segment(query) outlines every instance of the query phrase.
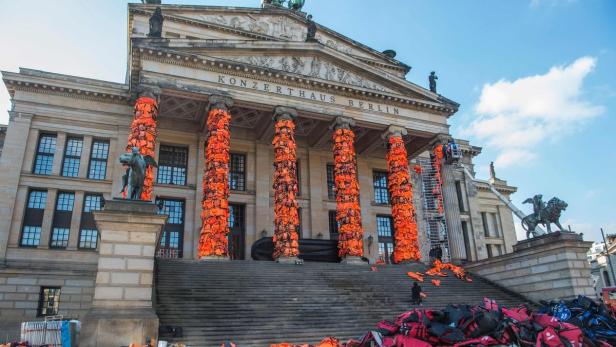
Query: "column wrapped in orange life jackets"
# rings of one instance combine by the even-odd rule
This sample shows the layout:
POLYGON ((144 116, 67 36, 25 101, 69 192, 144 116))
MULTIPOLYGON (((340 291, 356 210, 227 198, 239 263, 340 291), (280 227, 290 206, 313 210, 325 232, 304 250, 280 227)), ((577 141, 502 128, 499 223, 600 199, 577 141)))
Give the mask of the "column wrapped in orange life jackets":
POLYGON ((230 132, 229 127, 231 116, 227 109, 213 108, 208 112, 207 127, 209 134, 205 154, 205 164, 203 180, 203 194, 201 218, 202 222, 198 251, 199 257, 217 256, 223 257, 228 255, 228 236, 229 230, 228 223, 229 211, 228 207, 229 189, 228 183, 230 152, 230 132))
POLYGON ((354 147, 354 133, 351 129, 339 128, 333 132, 334 175, 334 184, 336 196, 336 220, 338 224, 339 240, 338 245, 340 257, 355 256, 359 257, 363 256, 363 231, 361 219, 361 211, 359 203, 359 186, 357 178, 357 168, 356 157, 354 147))
POLYGON ((420 253, 418 245, 418 232, 413 201, 413 194, 406 148, 403 140, 401 136, 392 135, 389 136, 389 149, 387 154, 388 170, 388 186, 392 208, 392 215, 394 226, 394 250, 393 259, 395 263, 420 259, 420 253))
POLYGON ((293 120, 285 117, 277 117, 275 124, 275 134, 272 142, 274 149, 274 175, 273 179, 274 197, 274 211, 275 215, 274 224, 274 234, 273 238, 274 248, 273 258, 277 259, 281 257, 295 257, 299 255, 298 232, 299 225, 298 208, 296 197, 298 190, 296 159, 296 143, 294 137, 295 124, 293 120))
MULTIPOLYGON (((155 157, 155 153, 156 139, 158 134, 157 129, 157 122, 158 108, 157 101, 153 98, 144 96, 137 98, 134 109, 134 117, 131 126, 131 131, 128 136, 128 143, 126 149, 129 153, 133 147, 137 147, 141 155, 155 157)), ((152 188, 154 179, 153 168, 149 165, 146 170, 144 184, 140 199, 148 201, 152 201, 152 188)), ((122 193, 126 198, 126 190, 122 193)))

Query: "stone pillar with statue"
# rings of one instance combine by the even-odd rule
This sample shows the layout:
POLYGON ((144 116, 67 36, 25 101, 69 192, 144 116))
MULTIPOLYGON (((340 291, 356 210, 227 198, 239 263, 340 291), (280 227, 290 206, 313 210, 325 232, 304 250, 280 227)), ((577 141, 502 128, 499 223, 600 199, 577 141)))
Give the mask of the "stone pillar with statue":
POLYGON ((161 231, 168 216, 158 214, 158 207, 151 201, 152 168, 156 166, 156 162, 152 157, 156 131, 156 102, 154 98, 142 96, 137 100, 129 143, 130 152, 120 155, 119 162, 126 167, 123 191, 125 199, 117 198, 105 202, 103 210, 94 212, 94 219, 100 235, 99 254, 93 301, 90 311, 84 316, 81 337, 82 345, 100 347, 113 347, 133 343, 144 344, 149 337, 157 340, 159 321, 153 306, 154 257, 161 231))
POLYGON ((361 211, 359 203, 359 185, 357 177, 357 165, 354 144, 355 135, 352 129, 354 122, 351 118, 337 117, 332 125, 333 131, 334 182, 336 198, 336 221, 338 225, 339 239, 338 243, 339 253, 343 263, 356 264, 365 264, 361 259, 363 255, 363 231, 361 217, 361 211))
POLYGON ((297 110, 280 106, 275 108, 273 118, 275 129, 274 137, 272 142, 274 150, 274 175, 273 179, 274 197, 274 234, 273 238, 274 250, 273 258, 279 263, 293 263, 298 260, 299 250, 299 239, 298 235, 299 223, 297 196, 298 190, 296 144, 294 136, 295 126, 294 120, 297 116, 297 110))
POLYGON ((392 208, 392 214, 394 230, 394 252, 393 257, 395 263, 414 261, 420 260, 420 256, 418 240, 418 231, 413 201, 413 191, 411 182, 408 155, 403 138, 407 133, 406 129, 396 126, 390 126, 383 135, 387 142, 388 187, 392 208))
POLYGON ((229 196, 229 188, 228 183, 230 152, 230 126, 231 116, 229 110, 233 103, 232 99, 218 95, 211 95, 209 99, 210 105, 207 121, 207 127, 208 133, 205 154, 205 163, 203 181, 203 194, 201 218, 202 222, 199 244, 198 255, 201 260, 228 260, 228 240, 229 228, 228 224, 229 212, 228 200, 229 196))

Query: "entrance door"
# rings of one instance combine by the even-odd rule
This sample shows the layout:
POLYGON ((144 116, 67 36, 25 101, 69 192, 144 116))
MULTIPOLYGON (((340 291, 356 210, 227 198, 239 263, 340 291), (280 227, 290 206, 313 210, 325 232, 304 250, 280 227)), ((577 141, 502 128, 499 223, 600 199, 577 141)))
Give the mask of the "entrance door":
POLYGON ((392 218, 389 216, 382 216, 380 215, 376 217, 377 219, 377 230, 379 250, 379 259, 383 262, 388 264, 393 262, 394 240, 393 235, 392 218))
POLYGON ((160 237, 156 255, 159 258, 181 258, 182 255, 184 224, 184 201, 181 200, 158 198, 156 203, 161 207, 159 210, 159 214, 164 214, 168 216, 168 218, 160 237))
POLYGON ((228 223, 230 230, 228 238, 228 250, 230 259, 235 260, 245 260, 245 205, 237 204, 229 204, 229 218, 228 223))

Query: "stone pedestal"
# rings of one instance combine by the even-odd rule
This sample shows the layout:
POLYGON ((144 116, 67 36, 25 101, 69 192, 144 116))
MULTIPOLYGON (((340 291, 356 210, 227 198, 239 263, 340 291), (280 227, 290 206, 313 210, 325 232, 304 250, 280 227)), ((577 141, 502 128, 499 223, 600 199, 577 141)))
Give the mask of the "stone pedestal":
POLYGON ((157 207, 150 202, 113 199, 106 202, 103 210, 93 214, 100 234, 100 253, 92 308, 84 317, 81 339, 83 346, 106 347, 115 347, 132 343, 144 345, 146 336, 157 338, 159 322, 153 307, 152 300, 155 250, 160 233, 167 217, 157 214, 157 207))
POLYGON ((465 265, 465 269, 470 272, 481 276, 505 288, 518 293, 533 301, 557 299, 566 299, 573 298, 579 295, 594 296, 593 286, 586 254, 592 244, 590 241, 584 241, 580 235, 570 232, 557 232, 522 241, 513 246, 514 252, 500 256, 483 260, 465 265))

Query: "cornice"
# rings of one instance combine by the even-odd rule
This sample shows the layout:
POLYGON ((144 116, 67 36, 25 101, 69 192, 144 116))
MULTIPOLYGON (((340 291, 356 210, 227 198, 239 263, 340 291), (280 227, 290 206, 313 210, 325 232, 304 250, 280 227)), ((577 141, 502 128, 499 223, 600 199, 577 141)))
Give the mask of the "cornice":
POLYGON ((105 103, 126 104, 129 102, 128 94, 125 86, 123 91, 113 92, 108 87, 100 86, 96 86, 84 84, 78 79, 69 83, 62 79, 53 79, 54 74, 46 73, 46 78, 42 78, 21 73, 2 72, 3 76, 3 80, 11 98, 13 98, 16 90, 45 94, 56 95, 80 99, 107 102, 105 103))
MULTIPOLYGON (((208 57, 161 49, 135 47, 133 53, 138 52, 141 58, 168 64, 200 69, 233 75, 240 77, 251 78, 304 88, 310 88, 340 95, 344 95, 359 99, 372 100, 377 103, 385 101, 399 106, 447 116, 453 114, 456 110, 445 106, 418 100, 367 89, 359 88, 337 83, 307 78, 303 76, 272 69, 250 66, 240 63, 212 57, 208 57)), ((138 70, 132 69, 132 83, 138 83, 138 70)), ((136 56, 133 59, 140 60, 136 56)))
MULTIPOLYGON (((506 194, 512 194, 516 192, 517 191, 517 187, 501 185, 494 185, 494 187, 498 192, 506 194)), ((490 191, 490 186, 488 182, 481 181, 476 179, 475 184, 475 185, 478 190, 485 191, 490 191)))

